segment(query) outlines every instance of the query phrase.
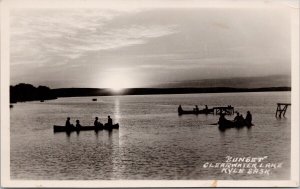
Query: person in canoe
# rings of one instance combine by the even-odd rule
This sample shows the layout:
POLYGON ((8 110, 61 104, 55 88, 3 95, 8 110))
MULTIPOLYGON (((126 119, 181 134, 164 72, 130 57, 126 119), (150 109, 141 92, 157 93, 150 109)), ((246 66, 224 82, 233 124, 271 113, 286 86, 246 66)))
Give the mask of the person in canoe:
POLYGON ((199 110, 199 109, 197 105, 195 105, 194 111, 198 112, 199 110))
POLYGON ((113 121, 110 117, 109 115, 108 118, 107 126, 111 127, 113 125, 113 121))
POLYGON ((80 129, 78 128, 82 127, 79 120, 76 120, 76 128, 80 129))
POLYGON ((74 125, 70 123, 70 117, 67 117, 66 123, 65 126, 69 128, 74 126, 74 125))
POLYGON ((182 113, 183 111, 182 107, 181 106, 180 104, 178 108, 178 113, 182 113))
POLYGON ((205 105, 205 109, 203 109, 206 114, 210 113, 209 112, 208 107, 209 106, 205 105))
POLYGON ((98 120, 98 117, 95 117, 94 126, 98 127, 102 125, 101 124, 98 120))

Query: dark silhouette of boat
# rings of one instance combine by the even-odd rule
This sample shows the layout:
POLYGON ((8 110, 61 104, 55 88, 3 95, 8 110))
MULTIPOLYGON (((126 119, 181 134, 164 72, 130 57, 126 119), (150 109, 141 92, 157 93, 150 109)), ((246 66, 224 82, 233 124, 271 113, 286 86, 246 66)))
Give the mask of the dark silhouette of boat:
POLYGON ((92 99, 92 101, 97 101, 97 98, 93 98, 95 99, 92 99))
POLYGON ((203 109, 201 110, 178 110, 178 115, 189 114, 196 114, 194 115, 203 114, 214 114, 214 109, 203 109))
POLYGON ((13 108, 13 106, 14 105, 10 104, 10 108, 13 108))
POLYGON ((245 127, 245 126, 249 128, 255 125, 251 124, 253 123, 249 123, 244 120, 245 121, 234 121, 225 119, 223 120, 218 122, 219 128, 221 130, 223 130, 231 128, 240 128, 245 127))
POLYGON ((118 129, 119 128, 119 124, 118 123, 116 124, 111 125, 113 126, 108 126, 107 124, 99 126, 89 126, 73 127, 75 126, 70 127, 54 125, 53 128, 54 132, 67 132, 78 131, 76 132, 81 131, 85 131, 94 130, 96 131, 101 130, 105 129, 103 130, 107 130, 118 129))

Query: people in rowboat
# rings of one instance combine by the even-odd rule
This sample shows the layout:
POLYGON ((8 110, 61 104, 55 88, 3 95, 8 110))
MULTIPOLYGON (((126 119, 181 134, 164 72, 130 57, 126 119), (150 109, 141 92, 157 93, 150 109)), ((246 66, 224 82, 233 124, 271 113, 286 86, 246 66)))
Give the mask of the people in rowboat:
POLYGON ((239 114, 237 111, 237 115, 234 119, 235 124, 236 123, 240 126, 244 125, 245 124, 245 120, 242 114, 239 114))
POLYGON ((74 125, 70 123, 70 117, 67 117, 66 123, 65 126, 69 128, 74 126, 74 125))
POLYGON ((102 125, 101 124, 98 120, 98 117, 95 117, 94 126, 98 127, 102 125))
POLYGON ((240 114, 239 122, 240 120, 240 122, 244 122, 245 119, 244 118, 242 114, 240 114))
POLYGON ((78 120, 76 120, 76 128, 79 128, 83 126, 80 125, 80 121, 78 120))
POLYGON ((245 120, 247 125, 252 125, 252 116, 250 112, 251 111, 247 111, 247 114, 245 120))
POLYGON ((223 121, 227 121, 227 119, 226 119, 224 114, 220 114, 219 121, 218 123, 220 124, 225 122, 223 121))
POLYGON ((235 122, 239 120, 240 118, 239 112, 236 112, 237 115, 236 116, 234 119, 235 122))

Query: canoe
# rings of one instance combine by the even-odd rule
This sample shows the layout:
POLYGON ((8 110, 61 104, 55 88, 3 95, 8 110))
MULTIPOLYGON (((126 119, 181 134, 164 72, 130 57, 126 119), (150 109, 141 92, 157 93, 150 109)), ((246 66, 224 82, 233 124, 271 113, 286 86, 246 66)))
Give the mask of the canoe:
POLYGON ((106 124, 103 126, 95 127, 97 126, 82 126, 78 128, 73 126, 71 127, 67 127, 63 126, 55 125, 53 127, 54 132, 63 132, 84 131, 94 130, 96 131, 105 129, 106 130, 118 129, 119 128, 119 124, 117 124, 119 123, 115 124, 111 126, 107 126, 107 124, 106 124))
POLYGON ((189 114, 196 114, 194 115, 203 114, 212 114, 214 113, 214 109, 203 109, 201 110, 196 111, 192 110, 189 111, 187 110, 178 111, 178 115, 189 114))
POLYGON ((103 128, 108 130, 113 129, 119 129, 119 124, 117 123, 118 124, 114 124, 110 126, 106 123, 105 122, 104 127, 102 125, 103 128))
POLYGON ((251 122, 250 124, 245 121, 239 122, 237 122, 229 120, 223 120, 223 121, 218 123, 219 125, 219 129, 222 130, 230 128, 241 128, 247 126, 249 128, 254 125, 251 122))

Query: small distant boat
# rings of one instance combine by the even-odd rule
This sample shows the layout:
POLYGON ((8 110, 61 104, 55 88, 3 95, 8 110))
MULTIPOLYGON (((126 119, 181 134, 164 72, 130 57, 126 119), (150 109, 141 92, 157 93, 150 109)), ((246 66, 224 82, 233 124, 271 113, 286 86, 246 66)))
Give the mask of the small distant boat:
POLYGON ((189 114, 196 114, 194 115, 203 114, 214 114, 214 109, 204 109, 200 110, 197 110, 199 111, 193 110, 188 111, 186 110, 178 110, 178 115, 189 114))
POLYGON ((10 108, 13 108, 13 106, 14 105, 10 104, 10 108))
POLYGON ((96 127, 97 126, 89 126, 73 127, 75 126, 70 127, 54 125, 53 128, 54 132, 71 132, 75 131, 79 132, 80 131, 85 131, 94 130, 96 131, 101 130, 105 129, 103 130, 107 130, 118 129, 119 128, 119 124, 118 123, 111 126, 107 126, 107 124, 96 127))
POLYGON ((95 99, 92 99, 92 101, 97 101, 97 98, 93 98, 95 99))
POLYGON ((40 100, 40 102, 44 102, 44 100, 40 100))

